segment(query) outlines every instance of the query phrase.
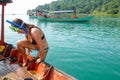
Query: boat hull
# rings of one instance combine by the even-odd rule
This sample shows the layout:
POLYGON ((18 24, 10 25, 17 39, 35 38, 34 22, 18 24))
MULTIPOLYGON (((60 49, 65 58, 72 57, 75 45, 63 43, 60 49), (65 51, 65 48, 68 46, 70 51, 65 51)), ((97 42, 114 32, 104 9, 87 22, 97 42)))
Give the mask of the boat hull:
POLYGON ((75 18, 44 18, 38 17, 39 22, 40 21, 44 21, 55 22, 86 22, 90 21, 93 17, 94 16, 86 16, 88 17, 75 18))

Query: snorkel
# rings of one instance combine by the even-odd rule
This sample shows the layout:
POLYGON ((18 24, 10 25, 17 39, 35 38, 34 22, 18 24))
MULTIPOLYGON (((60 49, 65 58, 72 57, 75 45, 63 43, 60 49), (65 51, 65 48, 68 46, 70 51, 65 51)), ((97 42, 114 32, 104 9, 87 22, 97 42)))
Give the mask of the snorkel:
POLYGON ((27 29, 22 25, 24 24, 20 25, 18 24, 10 21, 8 20, 5 21, 9 23, 12 25, 14 25, 14 27, 24 30, 24 31, 27 35, 28 33, 27 29))

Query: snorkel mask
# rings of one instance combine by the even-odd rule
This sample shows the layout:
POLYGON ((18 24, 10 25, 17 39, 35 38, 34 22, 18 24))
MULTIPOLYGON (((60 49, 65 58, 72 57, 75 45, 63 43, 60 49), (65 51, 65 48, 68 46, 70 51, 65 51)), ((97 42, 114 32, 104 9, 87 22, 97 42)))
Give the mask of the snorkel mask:
POLYGON ((16 32, 21 29, 24 30, 24 31, 27 35, 28 33, 27 29, 23 26, 24 22, 20 25, 14 22, 12 22, 8 20, 5 21, 11 24, 11 26, 9 27, 12 31, 16 32))
POLYGON ((8 27, 14 32, 18 32, 18 30, 21 30, 19 28, 15 27, 12 25, 8 27))

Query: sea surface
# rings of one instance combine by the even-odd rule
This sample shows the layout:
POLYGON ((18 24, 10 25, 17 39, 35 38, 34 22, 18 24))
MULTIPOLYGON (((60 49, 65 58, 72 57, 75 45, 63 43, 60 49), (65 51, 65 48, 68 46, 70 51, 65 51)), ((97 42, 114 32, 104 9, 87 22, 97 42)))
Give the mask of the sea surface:
MULTIPOLYGON (((50 48, 45 61, 52 65, 70 75, 74 77, 79 80, 120 80, 120 18, 113 18, 109 17, 105 18, 100 17, 100 18, 95 17, 89 22, 85 23, 71 22, 73 23, 67 22, 43 22, 36 20, 38 19, 29 18, 29 16, 25 15, 5 15, 5 20, 10 20, 10 21, 15 18, 20 18, 24 20, 25 22, 36 25, 43 30, 44 33, 48 42, 50 48)), ((24 35, 19 34, 11 31, 9 28, 9 26, 10 24, 5 21, 5 41, 16 46, 16 41, 20 39, 24 38, 24 35)), ((36 51, 32 51, 31 54, 31 55, 36 56, 36 51)))

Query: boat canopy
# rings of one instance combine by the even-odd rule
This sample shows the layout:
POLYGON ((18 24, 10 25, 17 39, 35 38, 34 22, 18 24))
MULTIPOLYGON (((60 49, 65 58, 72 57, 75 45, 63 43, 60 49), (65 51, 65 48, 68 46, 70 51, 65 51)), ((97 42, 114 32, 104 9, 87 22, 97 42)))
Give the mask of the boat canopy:
POLYGON ((54 14, 61 13, 72 13, 76 11, 74 10, 64 10, 66 11, 63 10, 61 11, 54 11, 50 12, 50 14, 54 14))
POLYGON ((12 3, 12 0, 0 0, 0 4, 5 3, 12 3))

